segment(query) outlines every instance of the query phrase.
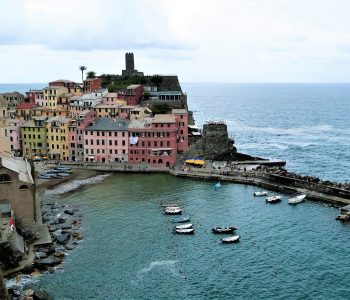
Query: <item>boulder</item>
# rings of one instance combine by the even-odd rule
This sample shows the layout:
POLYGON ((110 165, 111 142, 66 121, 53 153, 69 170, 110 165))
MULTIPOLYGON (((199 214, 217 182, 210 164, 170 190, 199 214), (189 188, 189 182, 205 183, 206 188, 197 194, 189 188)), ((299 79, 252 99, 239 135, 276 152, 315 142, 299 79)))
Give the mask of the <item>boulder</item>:
POLYGON ((74 215, 75 211, 72 209, 68 209, 64 210, 64 214, 65 213, 69 215, 74 215))
POLYGON ((61 260, 55 257, 46 257, 48 258, 39 259, 35 261, 36 266, 40 269, 45 269, 50 266, 54 266, 60 264, 61 262, 61 260))
POLYGON ((31 289, 27 289, 29 290, 26 290, 24 294, 25 294, 26 297, 32 297, 34 295, 34 291, 31 289))
POLYGON ((35 252, 35 258, 38 259, 46 257, 48 255, 44 252, 35 252))
POLYGON ((75 232, 74 234, 73 232, 73 238, 78 240, 82 240, 83 239, 83 235, 79 232, 75 232))
POLYGON ((57 243, 61 244, 61 245, 65 244, 69 241, 71 234, 69 233, 64 233, 60 235, 55 236, 57 237, 56 238, 57 243))
POLYGON ((33 299, 36 300, 53 300, 53 297, 46 292, 45 291, 35 290, 34 293, 33 299))

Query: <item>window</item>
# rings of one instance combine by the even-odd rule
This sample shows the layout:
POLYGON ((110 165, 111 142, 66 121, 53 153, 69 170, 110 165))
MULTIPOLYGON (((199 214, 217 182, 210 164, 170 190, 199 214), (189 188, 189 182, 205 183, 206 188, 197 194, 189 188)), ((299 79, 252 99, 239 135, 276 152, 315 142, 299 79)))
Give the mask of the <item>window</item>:
POLYGON ((115 147, 116 146, 118 145, 118 141, 116 139, 114 142, 115 147))
POLYGON ((122 146, 125 146, 125 140, 122 141, 122 146))
POLYGON ((5 174, 0 174, 0 182, 11 182, 11 177, 9 175, 5 174))
POLYGON ((112 146, 112 140, 109 140, 109 145, 112 146))

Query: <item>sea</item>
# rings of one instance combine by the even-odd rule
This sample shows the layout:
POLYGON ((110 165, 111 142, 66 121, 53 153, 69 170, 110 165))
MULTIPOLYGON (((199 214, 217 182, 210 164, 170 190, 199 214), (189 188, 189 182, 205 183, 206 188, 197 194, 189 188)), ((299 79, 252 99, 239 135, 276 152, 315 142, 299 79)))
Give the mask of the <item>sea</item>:
MULTIPOLYGON (((347 279, 350 269, 347 255, 350 244, 350 225, 334 221, 339 209, 325 204, 308 201, 293 207, 287 204, 288 195, 284 195, 281 203, 273 205, 266 204, 263 198, 252 197, 257 188, 240 184, 224 183, 216 190, 213 182, 178 178, 164 174, 110 174, 101 180, 93 178, 82 183, 73 182, 64 188, 71 192, 65 194, 58 188, 45 195, 47 199, 80 207, 83 218, 84 240, 66 256, 64 268, 29 281, 28 286, 46 290, 54 295, 55 299, 287 299, 349 299, 350 288, 347 279), (176 203, 182 207, 185 215, 190 216, 195 232, 193 236, 174 235, 172 218, 163 214, 163 204, 176 203), (221 236, 211 233, 211 228, 217 226, 235 226, 241 238, 238 244, 220 244, 221 236)), ((207 121, 225 121, 238 151, 259 157, 287 160, 287 170, 339 182, 349 182, 350 152, 350 84, 244 84, 222 83, 182 83, 182 90, 187 93, 189 109, 193 111, 196 125, 200 127, 207 121)), ((11 90, 20 90, 29 86, 13 85, 11 90)), ((0 85, 0 92, 8 91, 6 85, 0 85)))

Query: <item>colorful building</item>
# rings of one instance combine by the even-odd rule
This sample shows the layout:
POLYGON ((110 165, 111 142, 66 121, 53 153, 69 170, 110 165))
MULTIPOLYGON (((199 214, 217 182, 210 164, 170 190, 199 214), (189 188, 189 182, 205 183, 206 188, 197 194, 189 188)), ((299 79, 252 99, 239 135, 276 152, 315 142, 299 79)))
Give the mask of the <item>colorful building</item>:
POLYGON ((121 99, 125 100, 127 103, 127 105, 138 105, 140 104, 143 92, 143 86, 141 85, 129 85, 126 89, 126 90, 118 94, 118 97, 121 99))
POLYGON ((59 86, 52 86, 48 85, 50 86, 44 89, 44 101, 46 105, 47 108, 50 109, 57 110, 57 106, 58 98, 62 95, 68 93, 68 88, 63 86, 57 85, 59 86))
POLYGON ((27 121, 30 120, 33 114, 33 112, 32 110, 35 105, 33 102, 27 103, 24 102, 19 104, 16 107, 16 114, 18 119, 25 120, 27 121))
POLYGON ((47 152, 50 159, 56 160, 69 161, 69 126, 72 119, 65 117, 58 116, 47 119, 46 123, 47 141, 47 152))
POLYGON ((87 127, 84 132, 84 148, 85 152, 84 157, 85 161, 110 162, 127 162, 128 158, 128 144, 129 140, 128 131, 129 120, 124 119, 106 118, 100 118, 95 121, 93 125, 87 127))
POLYGON ((177 153, 181 153, 187 150, 188 148, 188 111, 185 109, 173 109, 172 111, 172 115, 175 116, 177 124, 178 131, 177 134, 177 153))
POLYGON ((47 156, 46 129, 46 121, 47 117, 33 117, 32 120, 22 123, 21 128, 22 145, 23 157, 29 158, 33 158, 35 156, 47 156))
POLYGON ((84 160, 84 132, 87 126, 92 125, 96 117, 95 113, 92 111, 84 111, 71 120, 69 127, 69 156, 70 160, 75 161, 80 161, 84 160))
POLYGON ((169 167, 174 165, 176 161, 177 149, 177 125, 175 117, 169 114, 159 114, 152 118, 137 119, 130 122, 129 127, 129 134, 130 138, 129 143, 129 154, 128 159, 129 163, 148 163, 153 166, 158 167, 169 167))
POLYGON ((95 91, 101 89, 101 79, 99 78, 87 78, 83 83, 83 93, 90 93, 95 91))

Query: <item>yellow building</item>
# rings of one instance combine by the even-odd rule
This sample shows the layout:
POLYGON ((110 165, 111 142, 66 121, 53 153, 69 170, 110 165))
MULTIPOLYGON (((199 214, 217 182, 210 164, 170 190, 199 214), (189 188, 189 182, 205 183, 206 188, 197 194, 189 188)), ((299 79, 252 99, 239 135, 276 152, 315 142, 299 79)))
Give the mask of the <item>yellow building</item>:
POLYGON ((57 106, 58 98, 63 95, 68 93, 68 88, 67 88, 63 86, 50 86, 44 89, 44 95, 46 106, 49 109, 57 110, 57 106))
POLYGON ((112 105, 98 104, 91 109, 96 112, 96 116, 100 118, 103 117, 116 117, 118 113, 118 105, 112 105))
POLYGON ((68 161, 69 159, 69 125, 72 119, 64 117, 59 116, 55 117, 48 118, 46 125, 47 139, 47 146, 49 159, 68 161))
POLYGON ((33 158, 35 156, 46 156, 47 152, 46 137, 46 129, 45 124, 47 117, 33 117, 32 120, 22 123, 21 127, 22 147, 23 153, 23 157, 29 158, 33 158))

